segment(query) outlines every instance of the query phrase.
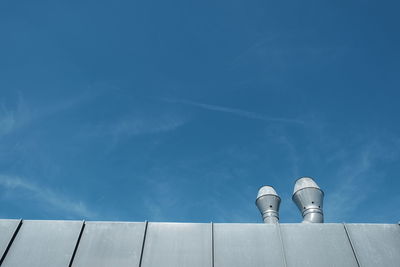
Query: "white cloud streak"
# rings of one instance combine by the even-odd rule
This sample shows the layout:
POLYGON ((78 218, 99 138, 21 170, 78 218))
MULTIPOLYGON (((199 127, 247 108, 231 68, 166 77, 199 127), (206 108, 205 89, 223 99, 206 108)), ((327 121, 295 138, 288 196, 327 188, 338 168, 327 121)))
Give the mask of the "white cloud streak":
POLYGON ((388 147, 387 145, 379 143, 370 143, 360 148, 356 154, 351 157, 342 158, 343 164, 339 166, 339 171, 335 176, 337 187, 328 194, 327 193, 325 209, 327 212, 326 216, 328 221, 338 221, 338 219, 344 219, 351 215, 354 212, 366 201, 371 198, 371 195, 378 190, 380 185, 385 182, 385 173, 376 169, 378 159, 385 159, 390 161, 398 157, 393 154, 399 147, 388 147))
POLYGON ((16 102, 16 107, 13 109, 8 108, 4 103, 0 103, 0 137, 13 133, 18 130, 26 127, 38 121, 40 121, 63 111, 69 110, 81 105, 91 100, 104 93, 104 91, 100 90, 94 93, 87 91, 68 99, 63 99, 62 101, 56 102, 46 106, 36 107, 30 107, 25 101, 22 93, 18 93, 18 98, 16 102))
POLYGON ((200 108, 205 110, 214 111, 231 114, 234 115, 250 119, 263 121, 266 122, 289 123, 294 124, 305 124, 305 122, 301 120, 295 119, 281 118, 273 117, 269 117, 259 113, 238 109, 228 107, 197 102, 181 99, 163 99, 164 101, 172 103, 176 103, 191 106, 200 108))
POLYGON ((146 117, 134 117, 123 119, 112 125, 110 130, 111 134, 115 136, 124 135, 134 135, 151 134, 165 132, 174 130, 179 127, 183 125, 186 121, 185 119, 175 116, 164 115, 158 118, 146 117))
POLYGON ((29 119, 29 113, 30 113, 26 105, 23 100, 22 96, 20 95, 18 99, 17 105, 15 109, 13 110, 7 108, 4 104, 5 103, 1 103, 0 110, 0 137, 7 135, 11 133, 17 129, 23 126, 29 119))
POLYGON ((363 151, 360 159, 357 159, 351 162, 351 166, 341 166, 342 170, 337 175, 337 180, 338 186, 327 195, 325 209, 327 212, 327 220, 337 221, 338 218, 345 218, 359 206, 368 196, 367 196, 370 189, 368 185, 365 181, 367 179, 362 179, 361 175, 367 173, 371 168, 371 160, 367 152, 363 151))
POLYGON ((96 213, 88 209, 88 208, 84 202, 80 201, 73 200, 67 197, 60 194, 49 188, 32 183, 18 176, 0 175, 0 186, 7 192, 14 194, 13 197, 18 198, 22 196, 15 194, 18 190, 22 190, 29 194, 29 197, 43 203, 44 204, 43 209, 44 211, 50 207, 58 210, 64 215, 68 217, 74 217, 89 218, 93 219, 98 217, 96 213))
POLYGON ((93 128, 88 131, 89 134, 94 135, 101 135, 110 138, 107 150, 113 150, 120 142, 134 137, 152 134, 159 134, 173 131, 184 125, 187 121, 186 117, 178 116, 180 115, 169 114, 155 115, 144 114, 140 115, 135 115, 127 116, 111 123, 107 123, 93 126, 93 128))
POLYGON ((0 137, 9 133, 13 130, 15 123, 15 118, 14 114, 9 111, 3 106, 2 105, 0 116, 0 137))

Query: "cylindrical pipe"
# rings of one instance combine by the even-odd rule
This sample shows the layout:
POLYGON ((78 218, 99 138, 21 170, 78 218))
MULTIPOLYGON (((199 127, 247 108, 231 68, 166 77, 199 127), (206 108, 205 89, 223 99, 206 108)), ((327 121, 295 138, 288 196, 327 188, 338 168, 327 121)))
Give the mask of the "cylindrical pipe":
POLYGON ((324 194, 323 192, 312 178, 308 177, 302 177, 296 181, 294 190, 292 198, 296 204, 302 214, 303 218, 303 223, 324 223, 323 214, 323 200, 324 194))
POLYGON ((281 199, 280 198, 272 186, 264 186, 259 189, 256 201, 256 204, 262 216, 264 223, 278 223, 279 221, 279 208, 281 199))

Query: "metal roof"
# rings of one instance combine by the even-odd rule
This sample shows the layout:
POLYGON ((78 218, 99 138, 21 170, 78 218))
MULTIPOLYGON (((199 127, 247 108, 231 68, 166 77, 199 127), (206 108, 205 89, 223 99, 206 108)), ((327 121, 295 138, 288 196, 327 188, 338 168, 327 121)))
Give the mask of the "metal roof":
POLYGON ((101 267, 105 266, 170 267, 218 267, 313 266, 319 267, 324 266, 367 266, 400 266, 400 226, 396 224, 270 224, 180 223, 126 222, 41 221, 21 220, 0 220, 0 244, 1 266, 26 266, 35 267, 50 266, 54 267, 69 266, 101 267))

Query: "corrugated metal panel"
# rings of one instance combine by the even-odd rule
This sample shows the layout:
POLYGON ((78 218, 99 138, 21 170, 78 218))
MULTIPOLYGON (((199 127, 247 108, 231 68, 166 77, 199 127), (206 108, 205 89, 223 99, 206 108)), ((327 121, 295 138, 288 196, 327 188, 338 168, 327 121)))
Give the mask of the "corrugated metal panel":
POLYGON ((2 258, 14 234, 17 229, 20 222, 20 220, 0 220, 0 258, 2 258))
POLYGON ((275 267, 284 266, 284 261, 282 249, 282 244, 279 235, 279 230, 278 225, 270 224, 214 224, 214 251, 215 267, 266 267, 271 266, 275 267))
POLYGON ((149 223, 146 236, 142 263, 142 267, 210 267, 212 262, 211 224, 181 223, 149 223))
POLYGON ((400 266, 400 225, 389 225, 381 224, 377 225, 369 224, 346 224, 353 246, 361 266, 365 267, 374 266, 396 267, 400 266))
POLYGON ((326 266, 357 267, 357 263, 349 241, 344 228, 343 224, 306 224, 281 224, 281 229, 283 241, 285 249, 285 253, 288 266, 305 266, 309 267, 313 266, 317 267, 326 266))
POLYGON ((2 266, 8 267, 6 266, 14 267, 18 266, 41 267, 47 266, 56 267, 61 266, 63 267, 68 266, 78 239, 82 226, 82 222, 76 221, 23 221, 22 225, 7 254, 2 266))
POLYGON ((84 230, 72 266, 77 267, 89 267, 87 266, 105 267, 114 266, 123 267, 127 266, 132 267, 139 266, 145 228, 145 223, 125 223, 121 222, 117 223, 107 222, 86 222, 84 230))

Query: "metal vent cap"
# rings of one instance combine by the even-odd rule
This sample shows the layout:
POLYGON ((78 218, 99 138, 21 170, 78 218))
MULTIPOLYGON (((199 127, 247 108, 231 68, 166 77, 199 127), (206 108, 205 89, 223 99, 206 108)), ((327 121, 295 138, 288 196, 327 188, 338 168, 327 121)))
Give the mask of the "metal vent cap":
POLYGON ((256 203, 256 204, 262 216, 265 223, 278 223, 279 221, 279 208, 281 199, 280 198, 273 187, 269 186, 264 186, 259 189, 257 196, 256 203))

